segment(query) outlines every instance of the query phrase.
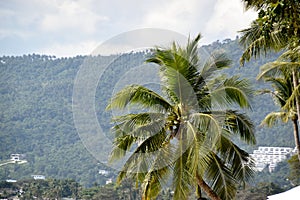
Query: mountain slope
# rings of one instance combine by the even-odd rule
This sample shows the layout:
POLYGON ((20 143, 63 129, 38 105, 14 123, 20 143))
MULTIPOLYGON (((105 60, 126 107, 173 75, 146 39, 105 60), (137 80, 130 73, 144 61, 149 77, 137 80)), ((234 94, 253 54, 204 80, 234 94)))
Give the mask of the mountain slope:
MULTIPOLYGON (((91 185, 95 182, 103 184, 107 178, 98 174, 98 169, 108 169, 105 165, 96 160, 89 152, 82 143, 74 125, 72 109, 72 98, 74 82, 77 72, 88 57, 95 66, 107 68, 100 79, 95 96, 95 103, 98 120, 107 137, 112 137, 109 133, 111 113, 105 112, 105 108, 116 84, 128 70, 143 63, 147 55, 141 52, 108 57, 101 56, 93 57, 79 56, 71 58, 58 58, 42 55, 6 56, 0 57, 0 111, 0 160, 9 159, 10 154, 15 153, 25 154, 29 163, 22 165, 8 165, 0 167, 0 180, 29 178, 33 174, 42 174, 47 177, 58 178, 72 178, 87 186, 91 185)), ((266 96, 258 96, 253 101, 253 111, 248 113, 255 122, 258 145, 281 146, 294 146, 292 130, 289 125, 280 125, 271 129, 262 128, 258 126, 265 115, 276 108, 270 98, 266 96)), ((233 61, 233 67, 227 70, 226 73, 233 74, 239 74, 252 80, 255 89, 266 87, 266 85, 255 81, 259 66, 268 61, 276 59, 277 54, 272 54, 268 57, 252 61, 241 68, 238 63, 243 50, 238 45, 237 40, 227 40, 223 42, 216 42, 210 45, 202 47, 202 51, 210 53, 215 50, 225 51, 233 61)), ((99 141, 100 145, 109 148, 108 144, 99 141)))

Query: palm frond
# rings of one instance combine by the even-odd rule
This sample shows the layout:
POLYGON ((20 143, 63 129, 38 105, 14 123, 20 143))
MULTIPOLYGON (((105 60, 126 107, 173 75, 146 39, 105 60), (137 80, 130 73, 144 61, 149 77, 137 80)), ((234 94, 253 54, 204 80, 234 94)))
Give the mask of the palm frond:
POLYGON ((143 106, 145 108, 149 108, 160 111, 162 110, 167 111, 165 110, 170 110, 172 106, 169 104, 167 100, 166 100, 158 94, 151 90, 139 85, 131 85, 124 88, 115 95, 111 100, 106 109, 108 110, 115 109, 123 109, 129 104, 135 104, 143 106))
MULTIPOLYGON (((151 200, 156 198, 161 191, 163 183, 161 181, 165 179, 169 174, 169 170, 170 171, 168 166, 164 167, 154 171, 149 171, 145 177, 145 178, 141 187, 143 188, 142 191, 143 191, 142 198, 144 200, 151 200)), ((165 182, 164 184, 166 184, 165 182)))
POLYGON ((198 131, 199 129, 195 128, 192 123, 188 121, 186 125, 187 127, 187 129, 186 134, 191 138, 190 141, 190 145, 189 143, 190 148, 188 150, 189 152, 188 157, 188 161, 187 165, 189 166, 189 173, 195 177, 200 165, 203 168, 208 167, 205 165, 206 163, 201 161, 201 158, 206 156, 206 155, 209 150, 208 145, 204 144, 205 138, 205 134, 198 131))
MULTIPOLYGON (((178 150, 177 154, 182 155, 175 162, 173 173, 172 187, 174 191, 174 199, 188 199, 189 194, 191 189, 191 185, 194 178, 189 172, 189 166, 187 165, 188 159, 188 153, 189 151, 182 152, 182 149, 178 148, 178 150)), ((180 142, 179 140, 180 146, 182 146, 183 145, 181 140, 180 142)))
POLYGON ((276 98, 284 100, 278 95, 279 94, 275 91, 274 91, 267 89, 260 89, 262 90, 257 90, 255 93, 255 94, 260 95, 269 94, 276 98))
POLYGON ((295 62, 299 61, 300 55, 300 46, 295 46, 297 47, 290 48, 286 51, 282 53, 278 59, 280 61, 290 61, 295 62))
MULTIPOLYGON (((160 71, 162 77, 166 79, 168 79, 169 78, 166 70, 172 70, 177 72, 187 80, 192 85, 194 81, 195 77, 197 77, 198 72, 196 66, 192 65, 194 64, 190 62, 191 59, 194 63, 195 61, 192 60, 196 60, 195 55, 187 55, 187 53, 183 51, 180 47, 177 47, 175 43, 172 49, 167 49, 163 50, 157 49, 151 58, 150 58, 146 61, 158 64, 161 66, 160 71), (179 48, 181 50, 176 50, 179 48)), ((186 47, 191 49, 196 48, 192 46, 190 47, 186 47)), ((193 43, 191 44, 195 45, 197 44, 193 43)))
POLYGON ((174 102, 177 104, 182 103, 180 104, 189 105, 197 105, 197 100, 193 87, 186 77, 185 77, 179 72, 171 68, 166 68, 164 71, 164 76, 168 78, 165 81, 166 86, 170 92, 171 91, 172 91, 171 95, 176 97, 172 99, 178 99, 178 102, 174 102))
POLYGON ((266 1, 264 0, 243 0, 244 4, 244 5, 247 10, 253 8, 256 10, 257 10, 261 9, 266 1))
POLYGON ((207 139, 213 142, 213 145, 215 141, 216 142, 218 136, 222 134, 222 127, 221 123, 218 118, 214 115, 210 113, 194 113, 190 115, 189 122, 201 133, 208 133, 207 136, 210 139, 207 139))
POLYGON ((127 178, 129 178, 136 181, 136 185, 139 185, 139 183, 143 182, 144 179, 147 174, 148 164, 147 164, 145 159, 141 159, 138 154, 133 154, 135 155, 131 157, 134 157, 135 159, 132 158, 132 162, 128 162, 128 160, 124 165, 122 169, 118 174, 116 181, 116 185, 120 185, 123 180, 127 178), (131 172, 130 169, 133 169, 136 173, 131 172))
POLYGON ((112 121, 115 122, 119 123, 126 122, 128 121, 130 124, 137 125, 142 125, 151 122, 153 119, 162 118, 166 115, 165 114, 156 112, 146 112, 144 113, 132 113, 120 116, 116 116, 112 118, 112 121))
POLYGON ((189 65, 191 65, 191 68, 192 66, 194 71, 194 68, 197 68, 199 60, 198 51, 198 44, 201 38, 202 38, 201 34, 199 34, 194 38, 196 39, 191 40, 189 36, 187 47, 186 45, 186 47, 184 51, 183 50, 184 56, 185 58, 189 58, 188 61, 189 61, 189 65))
POLYGON ((234 198, 236 191, 236 182, 233 176, 232 177, 232 172, 230 168, 227 166, 225 164, 215 153, 211 152, 209 156, 211 161, 210 166, 207 170, 204 176, 208 183, 221 199, 228 200, 234 199, 234 198))
POLYGON ((300 85, 299 85, 295 88, 294 89, 290 97, 286 100, 286 104, 282 107, 283 109, 288 110, 292 108, 295 108, 296 97, 297 98, 299 99, 300 95, 300 85))
POLYGON ((244 182, 248 181, 253 177, 254 173, 254 161, 250 156, 248 153, 241 149, 228 138, 223 135, 221 138, 220 147, 220 153, 222 157, 222 158, 227 164, 231 168, 233 175, 238 182, 244 182))
POLYGON ((265 77, 277 76, 283 73, 291 72, 292 68, 298 67, 299 69, 300 63, 300 62, 285 62, 273 61, 275 62, 266 63, 265 65, 261 66, 259 75, 257 76, 257 80, 259 80, 265 77), (285 72, 286 71, 288 72, 285 72))
POLYGON ((267 26, 260 20, 262 19, 258 19, 254 21, 253 21, 250 27, 241 31, 242 35, 240 42, 246 49, 243 53, 240 59, 241 66, 242 64, 243 66, 245 62, 250 60, 252 56, 253 57, 258 57, 263 54, 266 55, 267 51, 272 50, 280 50, 286 43, 286 38, 282 32, 274 29, 270 30, 268 29, 271 28, 267 26))
MULTIPOLYGON (((143 182, 147 173, 149 172, 154 161, 158 155, 159 151, 158 150, 162 147, 164 142, 166 141, 167 137, 166 133, 162 130, 159 134, 153 135, 141 142, 136 149, 129 157, 126 161, 121 171, 118 176, 117 181, 119 183, 126 177, 131 178, 138 181, 139 182, 143 182)), ((167 166, 168 166, 169 163, 163 163, 167 166)), ((171 161, 165 160, 165 162, 169 162, 171 161)))
POLYGON ((204 65, 201 71, 200 72, 200 77, 202 77, 205 79, 209 78, 212 75, 218 70, 223 70, 221 69, 228 68, 232 63, 232 61, 228 58, 226 54, 222 52, 216 52, 211 55, 210 56, 204 64, 204 65))
POLYGON ((162 147, 162 148, 157 151, 159 151, 148 172, 145 177, 142 186, 143 190, 143 199, 152 199, 156 198, 160 191, 161 191, 162 185, 167 185, 167 178, 170 174, 173 162, 173 153, 169 147, 165 146, 162 147), (168 160, 170 161, 165 161, 168 160))
POLYGON ((145 139, 152 135, 160 132, 164 127, 164 121, 163 114, 159 113, 140 113, 136 114, 129 114, 122 116, 114 118, 114 121, 119 123, 114 126, 112 130, 115 135, 115 139, 113 145, 113 149, 110 158, 110 162, 117 160, 125 156, 126 153, 131 147, 134 143, 145 139))
POLYGON ((256 141, 254 131, 254 125, 252 122, 245 114, 239 113, 236 111, 231 110, 227 110, 225 116, 225 124, 224 129, 228 130, 231 133, 238 134, 243 141, 249 144, 256 144, 256 141))
POLYGON ((163 85, 161 87, 163 92, 164 92, 165 95, 166 93, 167 98, 171 100, 169 101, 174 105, 178 104, 178 102, 180 102, 179 98, 176 93, 169 88, 163 85))
POLYGON ((231 106, 229 105, 235 104, 241 107, 242 108, 251 108, 250 101, 251 98, 254 92, 251 88, 250 86, 250 82, 249 81, 245 79, 241 79, 240 80, 238 76, 233 76, 233 77, 226 79, 220 84, 215 88, 211 89, 211 95, 213 100, 212 104, 214 104, 222 106, 231 106))
POLYGON ((274 103, 279 105, 281 107, 285 105, 286 101, 285 96, 284 97, 281 93, 280 95, 281 92, 268 90, 269 89, 261 89, 263 90, 258 90, 257 93, 258 95, 269 94, 273 97, 273 99, 274 103))
POLYGON ((293 88, 293 82, 290 68, 292 66, 287 63, 287 65, 276 65, 277 61, 275 61, 261 70, 261 72, 258 78, 260 78, 267 82, 271 83, 273 88, 274 88, 274 91, 270 91, 267 93, 270 93, 276 99, 274 99, 276 103, 278 103, 282 110, 286 110, 287 111, 292 109, 295 105, 295 99, 297 95, 297 92, 299 96, 299 92, 296 91, 300 88, 293 88))
POLYGON ((145 113, 131 114, 125 115, 118 117, 114 118, 114 121, 120 123, 115 128, 122 129, 124 134, 129 135, 139 139, 140 140, 148 137, 151 135, 158 133, 163 129, 165 128, 165 117, 166 115, 162 113, 152 113, 148 112, 150 113, 145 113))
POLYGON ((174 42, 171 49, 166 49, 162 50, 157 48, 152 57, 147 60, 147 62, 152 62, 161 65, 160 73, 162 78, 162 82, 167 86, 169 92, 173 92, 172 96, 176 96, 182 100, 184 95, 183 92, 188 90, 191 91, 197 80, 196 80, 199 74, 197 67, 198 67, 198 56, 197 45, 201 37, 200 33, 193 41, 189 40, 186 48, 181 48, 183 47, 177 46, 174 42))
POLYGON ((289 118, 287 117, 289 117, 287 112, 280 111, 282 112, 272 112, 267 115, 261 123, 261 125, 268 125, 266 126, 271 127, 279 120, 281 120, 286 123, 287 122, 289 118))
POLYGON ((113 143, 113 147, 112 152, 111 152, 109 161, 112 162, 113 162, 122 158, 126 155, 127 152, 131 147, 137 140, 137 138, 132 136, 133 135, 124 135, 124 136, 116 138, 114 142, 113 143))

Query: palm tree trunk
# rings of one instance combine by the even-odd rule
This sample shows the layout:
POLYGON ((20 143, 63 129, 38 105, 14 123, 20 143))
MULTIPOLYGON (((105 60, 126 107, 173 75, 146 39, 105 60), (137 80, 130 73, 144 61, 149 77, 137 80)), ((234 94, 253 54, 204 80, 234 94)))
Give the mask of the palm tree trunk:
POLYGON ((299 163, 300 161, 300 148, 299 135, 299 131, 298 127, 297 118, 292 120, 293 121, 294 133, 295 145, 296 147, 298 152, 297 152, 299 163))
POLYGON ((208 186, 202 178, 203 177, 200 177, 198 173, 196 173, 196 177, 197 183, 203 190, 211 200, 221 200, 221 198, 208 186))
MULTIPOLYGON (((296 70, 295 68, 292 72, 293 84, 295 90, 297 88, 299 84, 299 80, 297 79, 300 77, 297 77, 296 72, 297 74, 296 70)), ((300 116, 300 100, 298 96, 296 96, 296 104, 297 114, 299 118, 300 116)))
MULTIPOLYGON (((295 120, 293 120, 294 128, 294 135, 295 143, 298 153, 297 153, 298 155, 298 159, 300 163, 300 143, 299 138, 298 123, 298 119, 300 116, 300 101, 298 96, 296 94, 295 102, 296 100, 296 104, 297 116, 295 120)), ((292 72, 293 83, 294 89, 296 89, 299 83, 298 78, 296 74, 296 70, 294 69, 292 72)))

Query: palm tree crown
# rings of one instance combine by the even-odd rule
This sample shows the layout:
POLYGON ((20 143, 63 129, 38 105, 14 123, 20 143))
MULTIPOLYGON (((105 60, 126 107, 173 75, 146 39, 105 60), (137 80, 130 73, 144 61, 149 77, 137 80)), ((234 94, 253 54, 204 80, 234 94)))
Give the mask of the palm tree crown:
POLYGON ((245 61, 249 61, 252 56, 256 57, 264 53, 265 54, 270 50, 281 50, 286 48, 291 49, 298 47, 300 43, 300 2, 297 0, 252 0, 243 0, 245 5, 246 9, 252 8, 258 11, 258 18, 252 22, 250 27, 241 31, 242 35, 241 42, 246 48, 241 58, 241 64, 245 64, 245 61))
MULTIPOLYGON (((253 131, 253 125, 246 115, 230 108, 231 106, 245 108, 250 108, 249 100, 252 94, 248 81, 235 76, 228 78, 218 75, 218 71, 229 66, 230 62, 222 53, 213 54, 204 62, 200 62, 197 46, 201 37, 200 33, 194 40, 189 40, 186 47, 180 47, 175 43, 168 49, 156 48, 147 62, 156 63, 161 67, 159 72, 161 80, 162 96, 158 93, 140 85, 131 85, 124 88, 115 95, 107 107, 108 110, 115 109, 123 109, 129 106, 140 108, 141 112, 135 112, 113 118, 115 124, 113 128, 115 139, 111 156, 111 161, 124 157, 129 150, 135 148, 134 152, 130 154, 118 176, 118 183, 126 177, 136 180, 137 184, 141 184, 143 192, 143 199, 152 199, 158 195, 163 185, 171 179, 174 192, 174 199, 187 199, 191 191, 199 187, 212 199, 230 199, 234 198, 237 184, 249 179, 253 173, 252 166, 252 161, 247 153, 241 149, 232 141, 232 137, 237 136, 248 144, 255 144, 255 137, 253 131)), ((199 191, 198 196, 202 196, 199 191)))
MULTIPOLYGON (((269 113, 261 123, 270 127, 274 125, 276 121, 280 119, 286 124, 290 119, 293 123, 294 133, 295 145, 297 149, 299 162, 300 162, 300 145, 298 125, 297 99, 300 95, 300 86, 294 87, 294 78, 293 74, 294 72, 296 77, 299 77, 299 62, 286 62, 285 59, 290 56, 290 51, 287 51, 279 57, 276 61, 268 63, 262 66, 260 74, 258 75, 258 79, 263 79, 263 80, 272 84, 273 90, 262 90, 261 93, 267 93, 271 94, 274 98, 275 102, 279 105, 280 109, 279 111, 269 113)), ((292 55, 296 55, 293 52, 292 55)))

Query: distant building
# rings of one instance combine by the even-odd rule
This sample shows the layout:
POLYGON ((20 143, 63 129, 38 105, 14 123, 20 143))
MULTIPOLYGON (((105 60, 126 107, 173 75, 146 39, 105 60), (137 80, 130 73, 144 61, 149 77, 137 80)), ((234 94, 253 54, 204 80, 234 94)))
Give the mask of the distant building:
POLYGON ((106 180, 106 184, 111 184, 112 183, 112 179, 110 178, 106 180))
POLYGON ((45 176, 43 175, 32 175, 33 179, 38 180, 45 180, 45 176))
POLYGON ((7 179, 6 182, 13 183, 17 182, 17 180, 11 179, 7 179))
POLYGON ((110 172, 106 170, 99 170, 99 172, 97 172, 101 175, 102 175, 106 176, 109 175, 110 172))
POLYGON ((10 156, 10 160, 15 161, 16 161, 16 162, 21 160, 22 159, 22 155, 20 154, 11 154, 10 156))
POLYGON ((278 163, 286 159, 295 153, 295 151, 293 148, 285 147, 259 147, 258 150, 254 150, 252 155, 251 153, 250 156, 254 159, 255 163, 255 167, 257 171, 262 171, 268 164, 269 168, 270 173, 271 172, 274 170, 278 163))

